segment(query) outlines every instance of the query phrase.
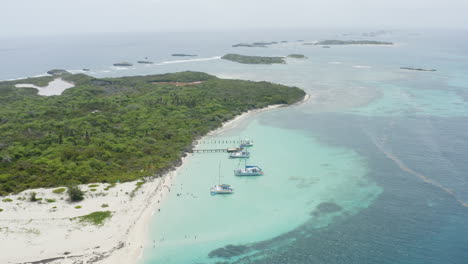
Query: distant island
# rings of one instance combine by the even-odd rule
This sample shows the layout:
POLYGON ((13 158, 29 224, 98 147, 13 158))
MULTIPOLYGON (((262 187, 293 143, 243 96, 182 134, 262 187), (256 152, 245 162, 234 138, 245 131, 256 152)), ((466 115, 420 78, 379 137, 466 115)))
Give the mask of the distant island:
MULTIPOLYGON (((393 43, 391 42, 378 41, 370 40, 324 40, 313 44, 318 45, 393 45, 393 43)), ((306 44, 305 42, 304 45, 306 44)))
POLYGON ((290 58, 301 59, 307 59, 307 57, 305 55, 301 54, 289 54, 291 55, 286 56, 290 58))
POLYGON ((405 67, 401 67, 399 68, 405 70, 420 71, 436 71, 436 69, 429 69, 419 68, 405 67))
POLYGON ((88 68, 83 68, 82 70, 86 72, 90 71, 90 69, 88 68))
POLYGON ((250 110, 277 104, 292 104, 304 99, 305 93, 302 89, 265 82, 220 79, 214 76, 199 72, 182 72, 169 74, 112 78, 96 78, 83 74, 70 74, 61 76, 62 80, 75 84, 74 88, 65 90, 61 95, 46 97, 38 95, 36 89, 19 89, 14 85, 23 83, 42 85, 50 82, 51 76, 0 82, 0 136, 2 145, 0 149, 1 164, 0 196, 33 188, 66 186, 72 184, 97 183, 105 182, 110 183, 130 181, 153 175, 161 175, 179 164, 182 156, 191 151, 193 141, 238 115, 250 110), (186 87, 180 84, 194 84, 186 87))
POLYGON ((172 56, 179 57, 191 57, 198 56, 193 54, 189 54, 175 53, 177 54, 172 54, 172 56))
POLYGON ((247 64, 282 64, 286 63, 284 57, 269 57, 255 56, 251 56, 236 54, 225 54, 221 59, 227 60, 240 63, 247 64))
POLYGON ((268 45, 278 44, 278 42, 255 42, 253 43, 241 43, 233 45, 231 46, 234 47, 262 47, 264 48, 270 46, 268 45))
POLYGON ((67 71, 62 69, 55 69, 47 71, 47 74, 54 76, 60 76, 69 74, 71 73, 67 71))
POLYGON ((120 63, 116 63, 112 64, 115 66, 122 67, 129 67, 134 65, 128 62, 121 62, 120 63))
POLYGON ((152 63, 154 62, 145 60, 141 60, 136 63, 143 64, 154 64, 152 63))

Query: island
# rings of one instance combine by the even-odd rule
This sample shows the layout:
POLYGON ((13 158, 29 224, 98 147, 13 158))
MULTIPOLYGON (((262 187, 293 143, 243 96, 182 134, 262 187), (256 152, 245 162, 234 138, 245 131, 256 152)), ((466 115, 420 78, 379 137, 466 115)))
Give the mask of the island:
POLYGON ((58 76, 67 75, 71 73, 67 71, 62 69, 55 69, 47 71, 47 74, 54 76, 58 76))
POLYGON ((427 69, 421 68, 405 67, 401 67, 399 68, 405 70, 420 71, 430 71, 432 72, 437 70, 435 69, 427 69))
POLYGON ((283 57, 269 57, 255 56, 251 56, 236 54, 227 54, 220 58, 222 59, 240 63, 247 64, 282 64, 286 63, 285 58, 283 57))
MULTIPOLYGON (((31 188, 52 187, 77 183, 131 181, 150 175, 160 175, 178 164, 184 153, 190 152, 193 140, 220 126, 224 122, 246 111, 274 104, 292 104, 302 99, 305 93, 299 89, 270 83, 235 80, 224 80, 201 72, 182 72, 172 74, 98 79, 82 74, 71 74, 62 76, 63 80, 76 85, 71 89, 67 89, 59 96, 46 97, 38 96, 36 89, 19 89, 14 86, 21 83, 40 84, 49 83, 50 77, 41 77, 0 83, 0 156, 1 160, 0 195, 5 195, 31 188)), ((262 62, 269 63, 282 59, 261 58, 262 62)))
POLYGON ((287 56, 288 58, 303 59, 307 59, 307 57, 305 55, 301 54, 291 54, 287 56))
POLYGON ((194 57, 198 55, 193 54, 188 54, 178 53, 174 53, 176 54, 172 54, 172 56, 179 57, 194 57))
POLYGON ((256 42, 252 43, 241 43, 233 45, 231 46, 234 47, 262 47, 264 48, 274 44, 278 44, 278 42, 256 42))
POLYGON ((82 71, 87 72, 91 71, 90 70, 89 68, 83 68, 82 71))
POLYGON ((143 60, 139 60, 141 61, 137 61, 137 63, 142 64, 153 64, 153 62, 151 61, 143 60))
POLYGON ((393 45, 393 43, 391 42, 380 41, 370 40, 325 40, 317 42, 316 41, 315 45, 393 45))
POLYGON ((207 133, 222 127, 237 116, 250 114, 266 109, 298 103, 308 98, 302 89, 272 83, 222 79, 200 72, 181 72, 167 74, 113 78, 97 78, 83 74, 70 74, 57 77, 48 76, 0 82, 0 197, 0 216, 2 220, 0 244, 19 249, 28 248, 19 255, 17 251, 3 251, 0 257, 1 263, 89 263, 105 259, 106 263, 130 263, 141 255, 141 246, 147 235, 145 231, 154 213, 158 213, 165 198, 173 188, 174 178, 185 156, 192 154, 194 148, 207 133), (36 89, 14 87, 19 84, 44 85, 55 79, 61 79, 75 85, 56 96, 40 96, 36 89))
POLYGON ((133 64, 128 62, 121 62, 117 63, 114 63, 113 66, 122 67, 129 67, 133 66, 133 64))

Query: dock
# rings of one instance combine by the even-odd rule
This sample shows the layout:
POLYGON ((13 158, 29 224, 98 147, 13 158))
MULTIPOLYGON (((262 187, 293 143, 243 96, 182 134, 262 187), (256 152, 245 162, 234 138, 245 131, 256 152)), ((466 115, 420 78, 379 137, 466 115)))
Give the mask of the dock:
POLYGON ((193 152, 196 153, 202 153, 219 152, 225 152, 229 153, 232 152, 236 152, 242 149, 243 148, 223 148, 219 149, 220 148, 216 149, 194 149, 193 152))
POLYGON ((202 140, 196 141, 195 144, 198 148, 197 149, 193 149, 193 153, 216 153, 223 152, 230 153, 239 151, 243 149, 242 147, 238 147, 239 146, 242 142, 242 140, 235 138, 212 138, 214 139, 202 140), (233 147, 233 146, 237 146, 237 147, 233 147))

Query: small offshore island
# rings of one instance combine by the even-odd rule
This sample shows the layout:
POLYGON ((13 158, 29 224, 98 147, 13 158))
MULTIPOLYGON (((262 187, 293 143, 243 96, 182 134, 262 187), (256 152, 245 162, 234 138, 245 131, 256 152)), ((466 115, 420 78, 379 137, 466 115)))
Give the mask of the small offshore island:
POLYGON ((137 61, 137 63, 142 64, 153 64, 153 62, 152 61, 144 60, 141 60, 137 61))
POLYGON ((236 54, 227 54, 220 58, 222 59, 240 63, 247 64, 285 64, 286 62, 284 57, 272 57, 252 56, 236 54))
POLYGON ((241 43, 233 45, 231 46, 234 47, 260 47, 265 48, 271 45, 278 44, 278 42, 256 42, 252 43, 241 43))
POLYGON ((401 67, 399 68, 405 70, 420 71, 427 71, 432 72, 437 70, 435 69, 427 69, 421 68, 405 67, 401 67))
POLYGON ((334 45, 394 45, 394 43, 393 42, 389 42, 370 40, 324 40, 314 43, 305 43, 302 45, 327 45, 325 46, 334 45))
POLYGON ((288 58, 303 59, 307 59, 307 57, 305 55, 301 54, 291 54, 287 56, 288 58))
POLYGON ((171 56, 178 57, 194 57, 198 55, 193 54, 188 54, 178 53, 174 53, 176 54, 172 54, 171 56))
POLYGON ((117 63, 114 63, 113 66, 120 67, 129 67, 133 66, 133 64, 128 62, 121 62, 117 63))
MULTIPOLYGON (((63 73, 60 77, 48 76, 0 82, 0 197, 0 215, 2 219, 0 243, 5 248, 29 248, 25 254, 17 254, 12 250, 8 250, 0 256, 0 263, 61 263, 66 259, 81 263, 120 256, 133 260, 138 257, 153 210, 157 210, 163 198, 171 188, 172 171, 182 163, 183 157, 192 152, 194 141, 222 126, 224 122, 249 111, 275 105, 287 105, 296 103, 304 99, 306 95, 302 89, 272 83, 222 79, 200 72, 181 72, 168 74, 114 78, 96 78, 83 74, 63 73), (19 84, 43 86, 58 78, 75 85, 56 96, 40 96, 35 88, 15 88, 19 84), (79 201, 72 198, 77 189, 82 191, 79 201)), ((116 263, 110 259, 108 263, 116 263)))

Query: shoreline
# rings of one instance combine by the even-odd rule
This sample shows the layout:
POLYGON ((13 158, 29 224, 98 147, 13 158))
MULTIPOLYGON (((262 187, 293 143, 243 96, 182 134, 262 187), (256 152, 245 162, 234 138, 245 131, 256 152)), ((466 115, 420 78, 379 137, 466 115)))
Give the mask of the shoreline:
MULTIPOLYGON (((26 263, 46 261, 50 264, 98 263, 103 264, 137 264, 141 262, 144 248, 150 241, 149 232, 151 221, 154 215, 160 208, 171 188, 175 177, 183 166, 188 162, 193 153, 188 153, 177 167, 158 178, 152 178, 135 191, 136 181, 118 184, 102 197, 94 197, 89 184, 80 186, 83 190, 87 190, 87 199, 77 204, 83 205, 83 209, 75 209, 75 204, 69 203, 62 199, 57 203, 45 204, 50 206, 57 205, 61 211, 60 218, 50 218, 51 210, 44 210, 44 204, 36 204, 26 201, 21 201, 22 205, 27 213, 26 219, 17 219, 20 215, 14 207, 19 197, 27 197, 26 193, 37 192, 42 198, 47 195, 51 196, 52 189, 45 189, 27 190, 15 195, 7 196, 13 200, 7 210, 0 213, 2 217, 0 221, 0 232, 8 234, 0 236, 0 247, 8 249, 9 254, 1 254, 0 263, 26 263), (105 211, 112 210, 113 216, 102 226, 83 226, 78 223, 69 223, 71 218, 95 211, 105 211), (29 255, 16 252, 21 248, 28 248, 29 255), (133 191, 136 195, 130 199, 125 195, 133 191), (110 205, 109 209, 100 207, 102 202, 110 205), (120 203, 116 211, 114 206, 120 203), (11 243, 11 234, 15 241, 11 243)), ((224 123, 217 129, 194 141, 194 147, 201 140, 233 128, 241 121, 258 113, 271 110, 289 105, 280 104, 247 111, 224 123)), ((302 100, 289 106, 303 104, 313 97, 307 93, 302 100)), ((98 189, 104 189, 106 184, 98 184, 98 189)), ((2 202, 0 208, 6 209, 2 202)))

